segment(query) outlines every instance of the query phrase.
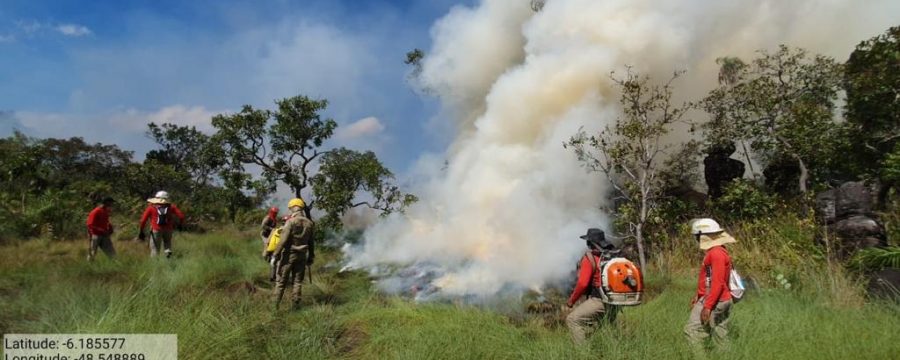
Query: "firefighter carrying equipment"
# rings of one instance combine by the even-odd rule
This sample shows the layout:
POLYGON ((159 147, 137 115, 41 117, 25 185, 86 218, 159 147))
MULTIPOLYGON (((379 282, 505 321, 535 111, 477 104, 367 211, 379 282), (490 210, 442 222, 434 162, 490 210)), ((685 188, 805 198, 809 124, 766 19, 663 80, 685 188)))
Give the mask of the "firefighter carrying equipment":
POLYGON ((596 295, 604 303, 612 305, 627 306, 632 306, 641 304, 643 291, 643 279, 640 270, 634 263, 627 259, 622 257, 611 258, 598 264, 589 251, 586 255, 590 260, 595 271, 601 271, 601 287, 598 289, 594 289, 596 295))

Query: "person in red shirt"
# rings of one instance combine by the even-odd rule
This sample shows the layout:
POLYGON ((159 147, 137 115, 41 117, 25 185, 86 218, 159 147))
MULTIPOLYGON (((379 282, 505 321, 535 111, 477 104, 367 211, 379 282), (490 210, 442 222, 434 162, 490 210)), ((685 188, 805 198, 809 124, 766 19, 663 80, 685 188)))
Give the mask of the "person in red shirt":
POLYGON ((168 259, 172 256, 171 242, 173 232, 177 225, 179 227, 184 223, 185 217, 183 213, 173 204, 169 200, 169 194, 164 191, 159 191, 154 198, 147 199, 149 204, 145 210, 141 218, 139 228, 139 239, 144 241, 146 237, 144 230, 148 221, 151 223, 151 238, 150 243, 151 257, 156 257, 161 245, 168 259))
POLYGON ((105 197, 102 202, 89 213, 86 223, 88 232, 90 237, 90 245, 88 257, 89 262, 94 260, 98 248, 103 250, 107 257, 114 257, 116 253, 111 240, 111 236, 114 232, 114 228, 109 219, 114 200, 110 197, 105 197))
POLYGON ((261 233, 260 233, 262 240, 264 250, 267 246, 269 237, 272 231, 277 227, 277 222, 278 208, 274 207, 271 207, 266 215, 263 219, 261 223, 261 233))
POLYGON ((585 339, 586 328, 592 326, 596 319, 605 314, 610 321, 614 320, 617 310, 615 306, 605 305, 600 298, 601 278, 600 265, 609 254, 617 252, 614 245, 605 240, 605 234, 602 230, 595 228, 590 228, 586 235, 579 237, 585 240, 589 249, 580 259, 578 267, 578 279, 570 297, 562 311, 569 313, 566 317, 566 323, 576 344, 582 344, 585 339), (573 309, 575 305, 584 295, 588 295, 586 299, 573 309), (607 315, 607 307, 611 308, 607 315))
POLYGON ((718 223, 712 219, 700 219, 692 222, 692 233, 698 242, 700 249, 706 251, 698 276, 698 282, 697 291, 691 302, 692 310, 684 331, 691 345, 697 350, 702 349, 702 344, 705 339, 712 337, 717 345, 726 345, 729 318, 733 304, 730 290, 728 286, 728 279, 732 269, 732 262, 729 254, 724 245, 737 242, 734 238, 722 229, 718 223))

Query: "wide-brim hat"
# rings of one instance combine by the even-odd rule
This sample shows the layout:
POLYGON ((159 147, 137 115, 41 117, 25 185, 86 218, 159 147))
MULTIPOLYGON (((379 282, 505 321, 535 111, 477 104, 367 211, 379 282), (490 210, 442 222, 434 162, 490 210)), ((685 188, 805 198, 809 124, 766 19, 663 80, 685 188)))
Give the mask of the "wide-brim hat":
POLYGON ((617 250, 614 244, 613 244, 606 239, 606 236, 604 231, 598 228, 590 228, 585 235, 579 237, 591 243, 596 245, 601 250, 609 252, 617 250))
POLYGON ((588 240, 605 240, 605 233, 603 230, 596 228, 590 228, 586 231, 588 232, 584 235, 580 236, 581 239, 588 240))
POLYGON ((167 199, 154 197, 148 199, 147 202, 151 204, 169 204, 169 200, 167 199))
POLYGON ((731 243, 735 243, 738 241, 727 232, 723 231, 722 232, 703 234, 699 236, 699 246, 701 250, 707 250, 714 247, 731 243))

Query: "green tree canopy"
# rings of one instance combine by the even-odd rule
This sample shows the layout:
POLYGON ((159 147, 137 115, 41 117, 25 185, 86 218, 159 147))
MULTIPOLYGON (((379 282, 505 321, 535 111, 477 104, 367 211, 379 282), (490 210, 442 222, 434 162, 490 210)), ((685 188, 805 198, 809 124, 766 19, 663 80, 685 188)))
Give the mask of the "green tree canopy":
POLYGON ((851 54, 845 65, 843 83, 847 98, 845 112, 849 140, 842 157, 849 166, 848 171, 853 175, 880 179, 888 185, 894 183, 894 178, 881 170, 886 156, 894 150, 900 138, 900 25, 889 29, 883 34, 861 42, 851 54))
POLYGON ((837 132, 833 116, 840 83, 842 67, 832 59, 821 55, 809 56, 805 50, 788 48, 782 45, 775 53, 763 52, 748 65, 733 57, 719 63, 722 67, 720 73, 721 86, 713 91, 701 102, 701 106, 711 115, 713 120, 708 124, 710 142, 744 140, 751 141, 753 150, 762 158, 769 161, 782 158, 794 159, 800 171, 798 189, 802 194, 807 191, 811 177, 819 176, 827 169, 837 132))
POLYGON ((311 217, 313 208, 317 208, 325 213, 326 225, 336 228, 340 226, 339 218, 349 207, 366 206, 384 212, 392 211, 403 206, 411 197, 401 193, 390 182, 394 177, 371 152, 361 153, 343 148, 334 150, 324 149, 324 144, 333 134, 338 124, 331 118, 323 118, 320 114, 327 106, 327 100, 314 100, 302 95, 275 101, 278 107, 276 111, 256 109, 246 104, 239 113, 228 115, 218 115, 213 118, 213 125, 217 130, 213 138, 221 145, 231 162, 231 169, 241 169, 245 165, 254 165, 262 169, 263 183, 273 184, 279 182, 288 185, 296 197, 304 199, 307 204, 306 215, 311 217), (368 193, 372 201, 353 201, 363 193, 368 193))

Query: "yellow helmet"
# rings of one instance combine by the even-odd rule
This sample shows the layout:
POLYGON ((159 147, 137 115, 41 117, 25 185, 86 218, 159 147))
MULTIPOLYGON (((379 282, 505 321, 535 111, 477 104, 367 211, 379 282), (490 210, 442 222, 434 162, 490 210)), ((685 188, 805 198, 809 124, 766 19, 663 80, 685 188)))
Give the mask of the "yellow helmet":
POLYGON ((288 204, 288 208, 298 207, 303 208, 305 207, 305 203, 302 199, 298 198, 295 198, 290 200, 288 204))

